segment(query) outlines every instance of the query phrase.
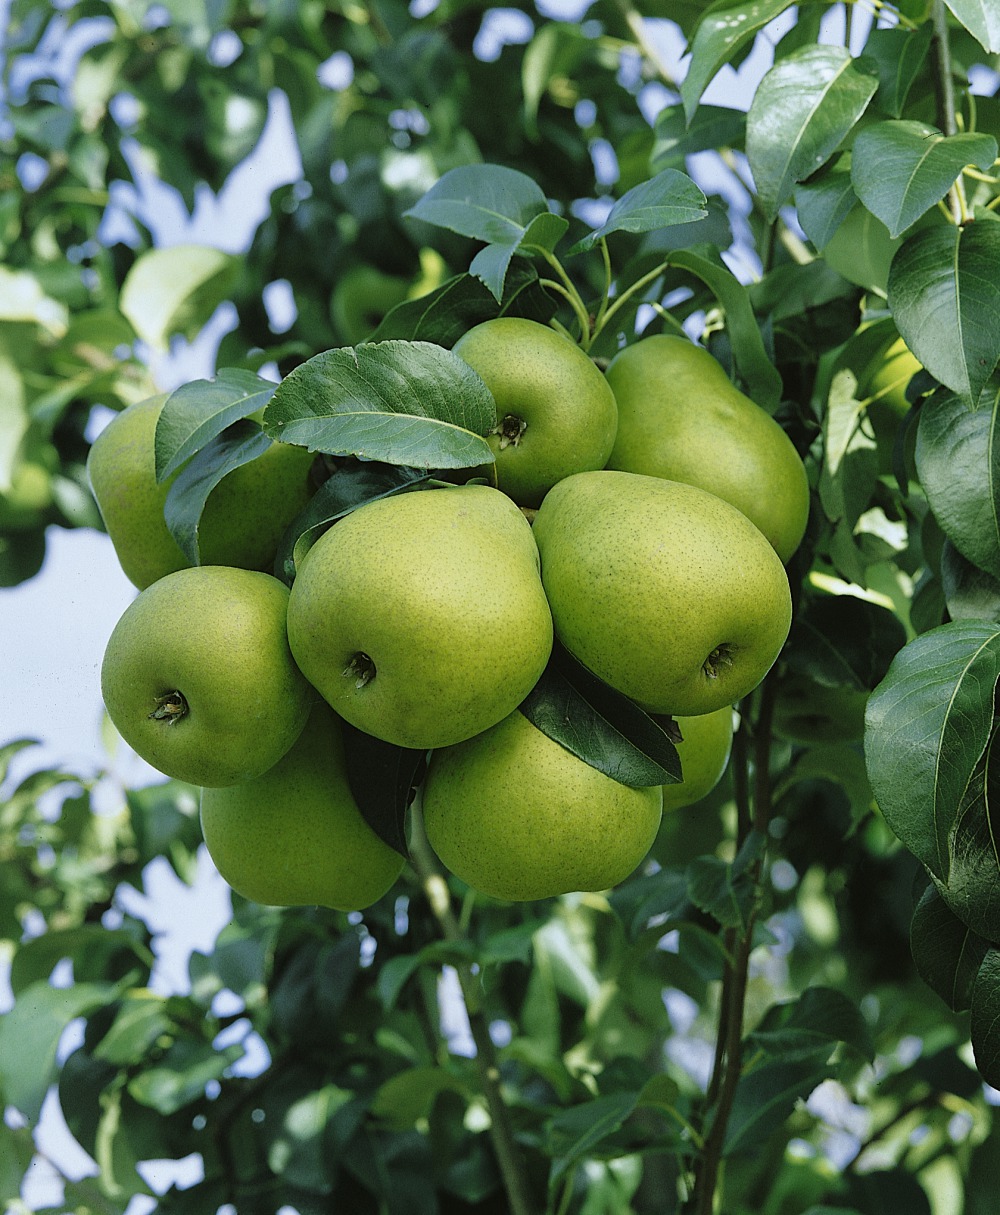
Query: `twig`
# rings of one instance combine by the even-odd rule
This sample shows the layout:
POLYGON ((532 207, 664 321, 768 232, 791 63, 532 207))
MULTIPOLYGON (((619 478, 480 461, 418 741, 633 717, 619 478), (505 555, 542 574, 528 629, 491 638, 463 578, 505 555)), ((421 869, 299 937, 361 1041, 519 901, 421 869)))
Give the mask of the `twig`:
MULTIPOLYGON (((933 0, 932 17, 932 46, 936 75, 936 97, 938 125, 945 136, 950 136, 958 133, 946 6, 943 0, 933 0)), ((948 192, 948 203, 951 217, 957 226, 966 223, 969 218, 962 180, 960 176, 948 192)))

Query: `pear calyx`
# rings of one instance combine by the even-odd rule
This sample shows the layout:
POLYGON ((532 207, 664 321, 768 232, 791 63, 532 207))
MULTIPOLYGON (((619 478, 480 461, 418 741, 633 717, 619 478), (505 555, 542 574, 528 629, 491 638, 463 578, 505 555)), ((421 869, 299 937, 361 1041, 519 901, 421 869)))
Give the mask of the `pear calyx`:
POLYGON ((376 667, 372 659, 365 652, 358 651, 351 658, 343 672, 343 676, 354 678, 356 688, 360 690, 373 680, 376 674, 376 667))
POLYGON ((499 446, 502 451, 509 446, 518 446, 521 438, 527 428, 527 423, 517 415, 506 414, 499 424, 491 433, 500 436, 499 446))
POLYGON ((155 698, 155 707, 148 715, 149 719, 163 721, 168 725, 173 724, 189 712, 189 706, 183 694, 175 690, 155 698))
POLYGON ((720 667, 731 667, 733 663, 732 647, 727 643, 721 643, 710 652, 703 665, 703 670, 708 678, 713 679, 718 677, 720 667))

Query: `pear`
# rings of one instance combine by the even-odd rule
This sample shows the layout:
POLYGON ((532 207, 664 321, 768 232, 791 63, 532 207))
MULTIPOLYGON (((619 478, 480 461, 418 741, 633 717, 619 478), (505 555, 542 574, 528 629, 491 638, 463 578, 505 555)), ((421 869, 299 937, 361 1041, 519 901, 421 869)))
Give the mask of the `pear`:
POLYGON ((734 715, 731 706, 727 705, 711 713, 690 717, 679 717, 674 720, 683 738, 676 746, 681 762, 682 781, 663 785, 663 811, 676 810, 697 803, 716 787, 725 771, 731 751, 734 729, 734 715))
POLYGON ((755 688, 773 664, 787 637, 791 621, 791 594, 784 566, 762 533, 735 507, 701 488, 641 474, 606 470, 568 476, 547 494, 532 526, 541 556, 543 580, 557 635, 568 650, 596 675, 653 713, 696 717, 731 704, 755 688))
POLYGON ((510 713, 531 690, 546 665, 552 646, 551 616, 539 576, 538 554, 527 519, 507 496, 485 485, 410 491, 366 503, 335 523, 306 554, 293 584, 288 611, 288 634, 292 652, 301 670, 339 714, 361 730, 388 742, 416 749, 446 746, 476 734, 510 713))
POLYGON ((380 839, 363 818, 347 782, 341 721, 323 701, 317 701, 298 740, 274 766, 252 780, 223 788, 204 788, 201 793, 201 823, 206 846, 220 874, 239 895, 263 904, 283 906, 317 905, 343 911, 360 910, 371 905, 390 889, 403 868, 404 858, 380 839))
POLYGON ((580 347, 551 328, 528 319, 504 317, 484 321, 464 333, 452 350, 483 379, 497 403, 498 430, 487 438, 495 454, 497 486, 522 506, 536 507, 548 489, 570 473, 603 468, 614 444, 618 415, 616 400, 602 373, 580 347))
POLYGON ((513 901, 535 900, 573 891, 604 891, 625 879, 644 859, 656 836, 662 813, 661 788, 632 788, 611 779, 553 741, 516 710, 493 727, 460 744, 433 752, 423 791, 423 817, 428 840, 444 866, 474 889, 496 898, 513 901))
MULTIPOLYGON (((176 474, 158 484, 155 477, 154 443, 157 420, 168 393, 129 405, 100 432, 88 453, 87 470, 94 497, 125 576, 141 590, 161 577, 190 564, 167 529, 163 513, 165 500, 176 474)), ((233 566, 271 572, 281 534, 313 493, 308 475, 315 456, 304 448, 275 442, 262 456, 228 473, 209 495, 199 526, 200 564, 233 566)))
POLYGON ((142 758, 165 775, 202 786, 225 786, 249 780, 273 766, 295 742, 317 697, 294 664, 287 642, 285 622, 289 593, 283 582, 265 573, 218 566, 199 566, 169 573, 139 593, 117 622, 107 644, 101 670, 101 688, 108 714, 122 737, 142 758))
POLYGON ((756 524, 786 563, 803 539, 809 513, 810 493, 804 463, 782 427, 764 410, 734 386, 710 352, 681 337, 661 334, 645 338, 621 350, 610 362, 606 375, 618 403, 619 422, 616 440, 606 467, 689 483, 713 493, 734 505, 756 524))

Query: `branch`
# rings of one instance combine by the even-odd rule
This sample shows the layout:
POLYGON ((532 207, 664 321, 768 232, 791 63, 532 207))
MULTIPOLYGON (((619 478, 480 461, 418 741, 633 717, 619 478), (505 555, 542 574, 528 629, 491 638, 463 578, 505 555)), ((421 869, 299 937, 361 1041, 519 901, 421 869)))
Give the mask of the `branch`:
MULTIPOLYGON (((954 88, 946 7, 943 0, 933 0, 932 17, 933 32, 932 47, 936 78, 936 104, 938 125, 944 136, 950 136, 958 133, 954 88)), ((956 225, 963 225, 969 218, 961 177, 949 190, 948 199, 950 214, 956 225)))

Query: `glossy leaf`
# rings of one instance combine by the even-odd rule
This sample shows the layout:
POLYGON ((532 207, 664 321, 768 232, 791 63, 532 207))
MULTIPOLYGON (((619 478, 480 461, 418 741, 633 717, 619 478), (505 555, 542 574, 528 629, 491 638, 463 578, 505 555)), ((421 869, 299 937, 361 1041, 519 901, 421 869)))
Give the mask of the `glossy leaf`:
POLYGON ((990 135, 970 133, 947 136, 925 123, 913 121, 886 121, 866 128, 858 133, 852 148, 851 179, 856 193, 865 206, 884 223, 893 238, 905 231, 946 194, 966 165, 971 164, 984 171, 991 167, 997 154, 997 141, 990 135))
POLYGON ((233 256, 206 245, 180 244, 151 250, 140 255, 124 278, 119 299, 120 310, 131 323, 139 337, 158 350, 166 350, 173 335, 195 336, 230 289, 239 265, 233 256))
POLYGON ((878 85, 877 77, 842 47, 809 45, 776 63, 763 78, 747 114, 746 152, 761 204, 767 217, 773 220, 782 204, 790 198, 795 186, 823 166, 866 109, 878 85))
POLYGON ((993 696, 1000 674, 1000 629, 985 622, 968 621, 945 624, 913 640, 896 655, 887 675, 869 699, 866 715, 865 752, 869 776, 878 805, 890 828, 942 883, 948 882, 952 864, 952 836, 963 800, 989 739, 993 717, 993 696))
POLYGON ((953 1011, 960 1012, 970 1008, 973 985, 981 964, 990 947, 988 943, 969 928, 948 906, 932 883, 924 892, 913 914, 910 930, 911 950, 919 976, 953 1011))
POLYGON ((994 54, 1000 53, 1000 14, 992 0, 946 0, 948 7, 956 18, 976 39, 984 49, 994 54))
POLYGON ((364 818, 382 840, 404 856, 409 856, 405 828, 405 815, 426 770, 426 752, 396 746, 362 732, 346 721, 342 721, 347 777, 352 794, 364 818))
POLYGON ((601 239, 614 232, 642 233, 655 231, 664 227, 695 222, 708 216, 707 201, 703 192, 685 173, 673 168, 666 168, 647 181, 632 188, 616 201, 604 223, 575 244, 568 252, 577 253, 590 249, 601 239))
POLYGON ((959 228, 946 224, 921 230, 906 239, 893 258, 888 279, 888 302, 900 334, 917 359, 938 381, 970 401, 977 401, 1000 358, 1000 279, 995 272, 1000 256, 1000 223, 986 220, 959 228))
POLYGON ((910 91, 920 74, 929 53, 933 31, 932 23, 928 21, 914 29, 892 28, 879 28, 871 30, 865 44, 864 55, 874 61, 879 75, 879 85, 876 103, 882 111, 895 118, 900 117, 910 91))
POLYGON ((484 437, 496 423, 496 408, 489 390, 477 374, 453 353, 431 343, 394 340, 323 352, 295 368, 280 384, 264 414, 264 430, 274 438, 328 453, 426 469, 465 468, 493 463, 493 454, 484 437))
POLYGON ((668 105, 657 114, 654 126, 654 143, 650 158, 650 171, 656 174, 666 168, 685 169, 687 156, 708 149, 728 147, 742 149, 745 135, 746 116, 744 111, 720 106, 700 105, 688 124, 682 105, 668 105))
POLYGON ((982 391, 974 410, 963 397, 947 390, 938 390, 923 403, 918 422, 914 456, 917 472, 937 522, 963 558, 995 578, 1000 578, 1000 436, 996 427, 1000 402, 1000 383, 996 376, 982 391))
POLYGON ((821 250, 826 246, 857 203, 857 198, 851 178, 850 164, 843 158, 827 165, 825 169, 797 187, 794 192, 794 200, 799 221, 805 234, 817 249, 821 250))
POLYGON ((994 1087, 1000 1087, 1000 950, 992 949, 984 957, 972 989, 970 1027, 970 1034, 977 1068, 987 1083, 994 1087))

